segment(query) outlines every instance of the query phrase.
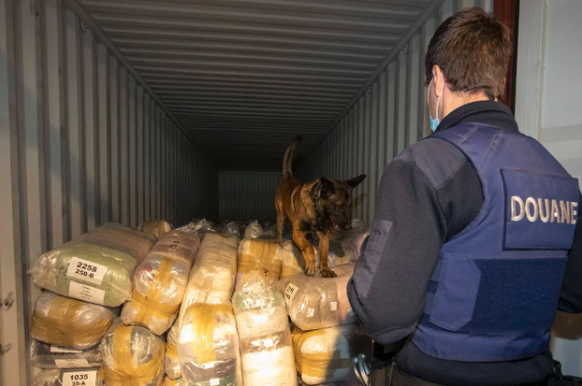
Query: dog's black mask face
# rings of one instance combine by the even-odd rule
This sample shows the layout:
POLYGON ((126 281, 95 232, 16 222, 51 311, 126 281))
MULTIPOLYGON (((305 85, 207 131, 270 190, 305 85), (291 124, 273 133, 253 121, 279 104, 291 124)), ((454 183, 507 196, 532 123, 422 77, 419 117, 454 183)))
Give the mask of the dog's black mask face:
POLYGON ((351 229, 352 212, 352 193, 353 189, 363 182, 367 175, 361 175, 347 181, 327 179, 322 177, 315 183, 311 193, 311 198, 314 204, 315 211, 318 215, 316 227, 318 231, 325 231, 333 229, 338 230, 347 230, 351 229))

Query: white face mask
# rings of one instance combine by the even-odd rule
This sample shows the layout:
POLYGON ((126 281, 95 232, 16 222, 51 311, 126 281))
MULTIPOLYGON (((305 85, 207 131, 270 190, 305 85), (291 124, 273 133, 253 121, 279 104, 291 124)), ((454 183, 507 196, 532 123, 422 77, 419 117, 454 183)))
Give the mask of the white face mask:
POLYGON ((430 91, 430 87, 433 83, 434 77, 434 75, 432 80, 431 78, 431 81, 427 90, 427 104, 429 108, 429 114, 431 130, 435 132, 440 122, 438 118, 438 106, 439 108, 440 99, 444 85, 444 81, 442 82, 440 91, 439 96, 437 100, 436 111, 436 118, 433 119, 431 114, 430 107, 429 99, 430 91))

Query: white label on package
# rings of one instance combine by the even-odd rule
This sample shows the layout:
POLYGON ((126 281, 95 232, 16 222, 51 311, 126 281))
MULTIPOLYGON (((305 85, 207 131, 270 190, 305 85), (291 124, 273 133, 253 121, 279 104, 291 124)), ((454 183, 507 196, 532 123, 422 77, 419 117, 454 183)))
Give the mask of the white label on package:
POLYGON ((62 382, 62 386, 97 386, 97 370, 84 370, 86 371, 64 372, 63 375, 62 382))
POLYGON ((55 359, 55 365, 59 368, 81 368, 88 367, 90 366, 87 360, 85 359, 55 359))
POLYGON ((218 379, 211 379, 210 381, 210 385, 213 386, 221 385, 220 384, 220 380, 218 379))
POLYGON ((314 315, 314 311, 316 311, 312 308, 308 308, 307 311, 306 315, 308 316, 306 317, 313 317, 314 315))
POLYGON ((100 285, 107 270, 106 266, 94 263, 74 257, 72 258, 67 271, 66 276, 81 280, 100 285))
POLYGON ((332 301, 334 302, 330 302, 330 310, 332 311, 336 311, 337 309, 337 301, 332 301))
POLYGON ((70 282, 69 289, 69 296, 75 298, 89 302, 98 304, 102 305, 104 301, 105 291, 103 290, 97 289, 90 286, 79 283, 74 282, 70 282))
POLYGON ((291 283, 289 283, 286 288, 285 293, 285 298, 286 304, 290 306, 290 304, 294 297, 296 293, 299 288, 293 284, 291 283))
POLYGON ((64 348, 56 346, 51 346, 50 349, 50 353, 58 353, 77 354, 82 353, 82 350, 73 349, 69 348, 64 348))

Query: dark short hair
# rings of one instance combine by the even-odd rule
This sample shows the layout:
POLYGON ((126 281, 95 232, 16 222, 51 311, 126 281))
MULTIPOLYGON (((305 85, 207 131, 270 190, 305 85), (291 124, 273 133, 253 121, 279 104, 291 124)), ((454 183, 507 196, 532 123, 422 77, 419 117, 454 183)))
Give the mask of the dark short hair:
POLYGON ((482 91, 491 99, 503 97, 505 82, 505 77, 513 47, 510 32, 508 28, 480 8, 475 7, 463 10, 445 20, 437 29, 429 44, 425 59, 425 81, 428 86, 432 78, 432 67, 437 64, 443 72, 447 83, 452 91, 471 93, 482 91))

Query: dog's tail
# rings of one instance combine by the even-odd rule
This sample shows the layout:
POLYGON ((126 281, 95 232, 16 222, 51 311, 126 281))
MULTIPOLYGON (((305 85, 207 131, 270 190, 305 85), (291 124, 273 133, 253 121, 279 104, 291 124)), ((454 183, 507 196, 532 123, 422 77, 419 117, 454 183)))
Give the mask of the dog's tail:
POLYGON ((288 178, 292 176, 292 167, 293 157, 295 149, 301 140, 301 135, 294 140, 292 144, 290 144, 285 153, 283 160, 283 168, 282 166, 283 175, 284 179, 288 178))

